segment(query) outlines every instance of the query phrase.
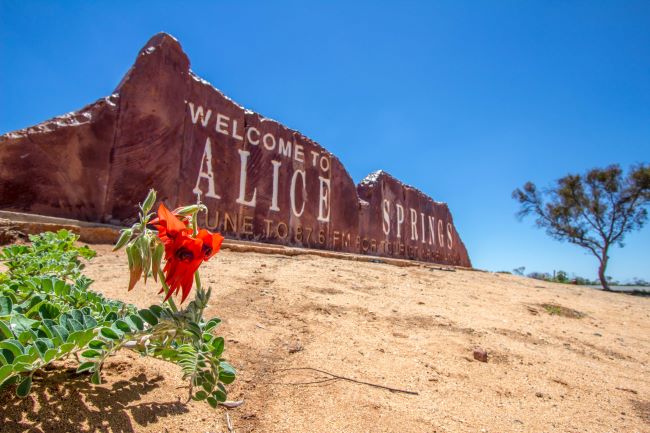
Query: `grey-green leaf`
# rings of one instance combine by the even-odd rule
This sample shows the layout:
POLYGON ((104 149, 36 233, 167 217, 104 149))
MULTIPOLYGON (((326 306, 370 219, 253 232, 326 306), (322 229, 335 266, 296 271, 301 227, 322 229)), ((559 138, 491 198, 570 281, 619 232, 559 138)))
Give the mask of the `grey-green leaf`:
POLYGON ((140 331, 144 330, 144 321, 138 316, 134 314, 133 314, 129 316, 124 320, 133 328, 131 329, 136 329, 140 331))
POLYGON ((13 372, 13 370, 12 365, 3 365, 0 369, 0 386, 13 372))
POLYGON ((222 383, 218 383, 217 387, 218 389, 213 392, 212 395, 218 402, 225 402, 227 398, 227 392, 223 384, 222 383))
POLYGON ((156 316, 150 311, 146 309, 143 309, 138 312, 139 316, 152 326, 155 326, 158 322, 158 320, 156 316))
POLYGON ((212 353, 215 358, 219 358, 223 352, 224 348, 224 338, 222 337, 218 337, 213 340, 212 345, 212 353))
POLYGON ((76 371, 79 373, 83 372, 88 371, 94 368, 96 362, 88 361, 79 365, 79 366, 76 371))
POLYGON ((30 330, 34 324, 38 323, 38 321, 30 319, 21 314, 15 314, 11 316, 10 322, 14 331, 14 333, 19 334, 27 330, 30 330))
POLYGON ((113 251, 119 250, 121 248, 130 240, 133 232, 131 229, 123 229, 120 236, 118 240, 113 249, 113 251))
POLYGON ((234 368, 228 363, 224 361, 222 361, 219 366, 221 370, 219 376, 219 380, 225 384, 229 384, 233 382, 236 376, 236 372, 234 368))
POLYGON ((39 314, 42 319, 56 319, 60 314, 60 309, 56 305, 49 303, 44 303, 39 306, 39 314))
POLYGON ((118 330, 124 333, 130 333, 134 331, 131 328, 124 320, 119 319, 113 323, 113 328, 118 330))
POLYGON ((28 395, 31 388, 32 383, 32 379, 31 375, 29 375, 22 380, 18 386, 16 390, 16 393, 18 397, 23 398, 27 396, 28 395))
POLYGON ((98 351, 93 349, 89 349, 82 352, 81 355, 84 358, 91 359, 100 357, 102 355, 101 352, 98 351))
POLYGON ((102 327, 100 331, 101 335, 105 337, 106 338, 113 340, 119 340, 120 336, 114 329, 106 327, 102 327))
POLYGON ((12 309, 13 305, 11 298, 3 296, 1 297, 0 298, 0 316, 5 316, 11 314, 12 309))
POLYGON ((201 390, 201 391, 196 392, 192 398, 198 401, 206 399, 208 396, 208 394, 204 391, 201 390))
POLYGON ((104 341, 100 340, 93 340, 89 342, 88 345, 90 348, 100 350, 107 346, 107 345, 104 341))

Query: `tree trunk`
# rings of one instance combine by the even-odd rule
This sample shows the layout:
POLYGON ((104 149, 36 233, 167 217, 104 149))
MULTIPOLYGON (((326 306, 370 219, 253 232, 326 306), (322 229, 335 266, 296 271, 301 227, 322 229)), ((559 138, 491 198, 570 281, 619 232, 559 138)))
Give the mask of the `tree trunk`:
POLYGON ((603 250, 603 256, 600 260, 600 264, 598 272, 599 278, 604 291, 611 291, 605 273, 607 265, 608 259, 607 250, 606 248, 604 252, 603 250))

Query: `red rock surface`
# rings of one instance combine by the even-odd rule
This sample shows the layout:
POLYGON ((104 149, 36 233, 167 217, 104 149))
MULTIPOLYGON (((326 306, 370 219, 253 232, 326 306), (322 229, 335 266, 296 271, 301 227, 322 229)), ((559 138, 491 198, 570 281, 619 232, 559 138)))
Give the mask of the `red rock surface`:
POLYGON ((112 95, 74 112, 26 129, 0 136, 0 209, 127 225, 137 214, 136 205, 152 186, 169 206, 196 202, 197 191, 209 210, 200 223, 229 237, 287 245, 420 260, 471 267, 467 252, 456 230, 448 207, 383 172, 374 173, 357 186, 339 160, 320 145, 299 133, 238 105, 190 70, 190 62, 177 40, 163 32, 153 37, 138 54, 136 61, 112 95))

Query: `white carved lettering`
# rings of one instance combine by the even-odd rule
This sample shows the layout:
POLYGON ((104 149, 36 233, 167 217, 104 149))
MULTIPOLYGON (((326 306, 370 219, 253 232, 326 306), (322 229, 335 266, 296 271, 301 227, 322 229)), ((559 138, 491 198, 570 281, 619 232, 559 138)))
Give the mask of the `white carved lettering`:
POLYGON ((260 138, 260 134, 259 130, 253 127, 251 127, 247 129, 246 133, 247 141, 251 144, 256 146, 259 145, 260 138), (252 133, 254 132, 257 136, 257 138, 253 139, 252 133))
POLYGON ((384 199, 382 205, 382 211, 383 215, 382 228, 385 235, 389 235, 390 231, 390 203, 388 200, 384 199))
POLYGON ((250 200, 245 200, 245 193, 247 174, 247 163, 250 153, 251 152, 239 149, 238 151, 240 155, 240 175, 239 192, 239 196, 236 200, 237 203, 243 205, 251 207, 255 207, 256 203, 256 188, 253 189, 253 194, 250 200))
POLYGON ((319 210, 318 221, 325 222, 329 222, 330 218, 331 203, 330 184, 330 180, 319 176, 320 185, 319 202, 319 210), (326 208, 327 210, 327 215, 324 214, 326 208))
POLYGON ((230 118, 218 112, 215 127, 216 131, 225 135, 229 135, 228 128, 228 124, 230 120, 230 118))
POLYGON ((273 185, 272 200, 272 204, 269 210, 276 211, 276 212, 281 210, 278 206, 278 191, 279 173, 279 169, 281 165, 281 161, 272 160, 271 162, 273 166, 273 185))
POLYGON ((411 240, 415 240, 416 241, 418 240, 417 219, 417 212, 414 208, 410 208, 410 212, 411 232, 411 240))
POLYGON ((330 162, 328 158, 324 156, 320 158, 320 167, 323 172, 327 172, 329 170, 330 166, 330 162))
POLYGON ((425 214, 421 212, 420 211, 421 221, 422 240, 421 242, 424 244, 426 244, 426 235, 425 218, 425 214))
POLYGON ((429 229, 430 233, 429 244, 431 245, 435 245, 435 218, 430 216, 428 216, 429 229))
POLYGON ((281 137, 280 136, 279 141, 278 152, 286 157, 291 157, 291 154, 292 142, 287 140, 285 143, 285 140, 281 137))
POLYGON ((398 203, 396 204, 397 214, 397 238, 401 238, 401 226, 404 221, 404 217, 405 217, 404 213, 404 209, 402 205, 398 203))
POLYGON ((214 175, 212 167, 212 155, 210 138, 207 137, 200 165, 197 179, 193 193, 199 195, 203 193, 200 187, 200 183, 202 179, 206 179, 208 182, 208 191, 204 196, 218 199, 222 198, 218 195, 217 195, 215 190, 214 175), (206 168, 204 169, 204 164, 206 168))
POLYGON ((453 245, 452 228, 452 227, 451 223, 447 223, 447 239, 448 241, 447 245, 449 249, 452 249, 453 245))
POLYGON ((243 137, 237 133, 237 127, 238 123, 236 119, 233 119, 232 134, 233 137, 238 140, 243 141, 243 137))
POLYGON ((305 208, 306 196, 306 181, 305 174, 306 174, 304 170, 295 170, 293 176, 292 175, 290 194, 291 205, 293 214, 297 217, 300 217, 303 213, 305 208), (296 194, 295 192, 298 175, 300 175, 302 179, 302 205, 299 213, 296 209, 296 194))
POLYGON ((294 147, 294 158, 296 161, 304 163, 304 155, 303 146, 296 143, 294 147))
POLYGON ((190 108, 191 114, 192 123, 195 125, 200 118, 203 127, 206 127, 212 114, 212 110, 208 110, 204 117, 204 110, 202 106, 198 106, 195 112, 195 107, 193 103, 189 102, 188 104, 190 108))
POLYGON ((270 151, 274 150, 276 145, 276 141, 274 136, 270 133, 265 133, 262 140, 265 148, 270 151))

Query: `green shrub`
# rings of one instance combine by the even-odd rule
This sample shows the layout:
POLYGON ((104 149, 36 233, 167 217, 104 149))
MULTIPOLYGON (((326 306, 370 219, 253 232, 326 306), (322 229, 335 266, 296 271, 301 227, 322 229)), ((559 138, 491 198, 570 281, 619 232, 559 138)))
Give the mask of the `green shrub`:
POLYGON ((179 365, 185 378, 190 381, 190 397, 197 400, 205 400, 213 407, 226 400, 227 394, 224 385, 235 380, 235 370, 221 357, 225 340, 210 333, 221 321, 217 318, 205 321, 202 316, 210 295, 210 290, 198 290, 195 298, 183 311, 173 311, 166 303, 138 310, 135 306, 107 298, 89 289, 93 281, 82 274, 84 265, 81 259, 90 259, 96 255, 89 247, 74 245, 78 237, 69 231, 62 230, 56 233, 46 233, 30 236, 31 245, 13 245, 3 249, 0 258, 9 270, 0 274, 0 388, 16 383, 16 393, 20 398, 29 394, 34 373, 57 360, 70 359, 78 363, 77 372, 89 374, 93 383, 101 383, 101 371, 104 360, 121 348, 126 348, 148 356, 153 356, 179 365))

